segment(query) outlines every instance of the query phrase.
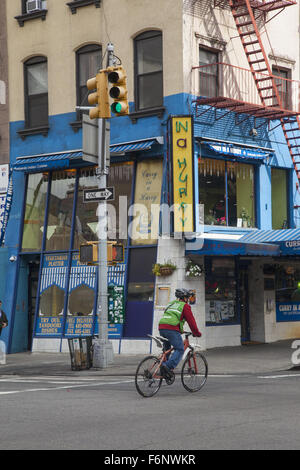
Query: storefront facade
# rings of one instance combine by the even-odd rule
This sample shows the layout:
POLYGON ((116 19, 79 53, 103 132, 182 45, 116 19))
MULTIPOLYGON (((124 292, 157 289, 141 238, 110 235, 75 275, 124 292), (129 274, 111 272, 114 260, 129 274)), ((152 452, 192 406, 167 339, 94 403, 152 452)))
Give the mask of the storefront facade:
MULTIPOLYGON (((208 4, 176 1, 163 3, 155 0, 132 7, 119 4, 119 18, 129 18, 115 29, 115 3, 105 2, 105 12, 89 2, 72 12, 65 2, 51 4, 45 18, 26 18, 26 27, 20 24, 20 6, 7 1, 7 27, 9 40, 10 124, 10 166, 13 184, 12 203, 7 206, 9 216, 0 257, 4 309, 9 316, 9 327, 1 334, 9 353, 27 350, 40 351, 66 351, 68 337, 75 335, 97 334, 97 299, 98 277, 97 267, 80 265, 78 258, 80 243, 97 240, 97 204, 83 200, 84 190, 97 188, 96 162, 86 161, 82 147, 82 121, 76 106, 87 104, 86 80, 103 67, 107 37, 104 25, 111 28, 116 54, 126 69, 130 115, 111 119, 111 163, 107 186, 114 189, 114 199, 109 202, 109 237, 125 244, 125 262, 109 268, 108 279, 109 299, 109 334, 115 353, 146 353, 155 349, 147 334, 156 333, 159 318, 178 286, 194 289, 196 299, 192 309, 202 334, 202 347, 234 345, 249 341, 273 341, 297 335, 296 307, 292 298, 285 299, 282 289, 290 288, 292 270, 294 289, 298 271, 297 235, 288 232, 299 226, 298 214, 300 201, 296 177, 284 135, 277 122, 224 108, 196 102, 197 96, 226 91, 226 83, 242 92, 247 61, 240 46, 227 47, 237 30, 230 11, 224 9, 224 21, 219 19, 220 7, 213 8, 218 16, 212 17, 208 4), (251 241, 243 238, 267 230, 290 234, 289 245, 285 250, 281 242, 251 241), (156 276, 152 270, 154 264, 169 261, 176 267, 170 276, 156 276), (190 261, 200 266, 199 276, 189 276, 186 264, 190 261), (208 20, 213 22, 217 37, 208 35, 205 26, 208 20), (232 67, 216 66, 223 56, 232 67), (209 66, 210 73, 199 72, 199 64, 209 66), (173 14, 170 21, 169 8, 172 3, 173 14), (243 75, 233 75, 238 67, 243 75)), ((278 45, 279 55, 275 62, 290 68, 295 79, 298 75, 298 21, 294 13, 287 13, 285 21, 292 24, 295 32, 278 45), (292 61, 286 60, 286 51, 292 51, 292 61)))

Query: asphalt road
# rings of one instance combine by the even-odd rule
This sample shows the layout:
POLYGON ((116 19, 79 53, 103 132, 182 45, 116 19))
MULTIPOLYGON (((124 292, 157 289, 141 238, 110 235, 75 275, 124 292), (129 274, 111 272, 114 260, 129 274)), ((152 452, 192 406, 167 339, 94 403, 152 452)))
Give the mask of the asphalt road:
POLYGON ((155 397, 145 399, 137 394, 132 377, 96 377, 42 376, 0 376, 0 411, 1 415, 0 438, 0 449, 64 450, 91 449, 103 450, 103 458, 114 450, 176 450, 231 449, 300 449, 299 432, 300 372, 290 372, 262 375, 210 375, 205 386, 200 392, 193 394, 186 392, 178 377, 172 386, 163 386, 155 397))

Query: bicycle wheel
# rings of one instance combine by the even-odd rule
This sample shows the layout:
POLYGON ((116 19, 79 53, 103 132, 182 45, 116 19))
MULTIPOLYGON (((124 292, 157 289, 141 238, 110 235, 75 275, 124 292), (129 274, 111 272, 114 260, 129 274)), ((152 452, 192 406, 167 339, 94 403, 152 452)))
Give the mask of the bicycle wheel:
POLYGON ((144 397, 151 397, 157 393, 161 385, 162 381, 162 377, 160 376, 160 372, 159 367, 160 361, 157 357, 153 356, 148 356, 141 361, 137 368, 135 376, 135 383, 138 393, 144 397))
POLYGON ((183 385, 186 390, 190 392, 194 392, 198 391, 203 387, 206 382, 208 373, 208 365, 205 357, 198 351, 189 353, 186 358, 183 364, 181 372, 181 380, 183 385))

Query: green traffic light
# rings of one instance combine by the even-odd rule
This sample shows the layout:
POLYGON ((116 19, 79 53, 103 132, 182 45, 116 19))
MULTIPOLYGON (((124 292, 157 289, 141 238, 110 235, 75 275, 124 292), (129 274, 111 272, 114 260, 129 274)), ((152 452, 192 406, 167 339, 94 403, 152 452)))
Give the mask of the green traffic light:
POLYGON ((120 113, 122 110, 122 104, 118 102, 116 102, 111 105, 111 111, 116 114, 120 113))

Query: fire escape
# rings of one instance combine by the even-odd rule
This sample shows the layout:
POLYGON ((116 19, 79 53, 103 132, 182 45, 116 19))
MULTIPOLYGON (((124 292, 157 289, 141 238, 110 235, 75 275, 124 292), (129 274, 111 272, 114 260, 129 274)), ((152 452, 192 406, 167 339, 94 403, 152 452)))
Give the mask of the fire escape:
POLYGON ((196 102, 196 113, 200 106, 207 105, 212 108, 233 111, 237 114, 246 114, 254 116, 255 120, 259 118, 269 121, 278 120, 282 128, 297 177, 300 184, 300 116, 299 100, 300 94, 300 82, 286 79, 280 78, 273 73, 262 42, 258 21, 266 20, 268 13, 277 11, 277 13, 289 6, 297 4, 295 0, 228 0, 214 0, 216 6, 230 8, 251 70, 248 70, 222 63, 207 66, 194 67, 199 70, 200 80, 204 86, 204 93, 200 92, 196 102), (207 75, 211 81, 212 73, 212 67, 218 68, 218 75, 222 77, 221 90, 209 90, 203 81, 207 75))

